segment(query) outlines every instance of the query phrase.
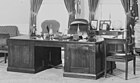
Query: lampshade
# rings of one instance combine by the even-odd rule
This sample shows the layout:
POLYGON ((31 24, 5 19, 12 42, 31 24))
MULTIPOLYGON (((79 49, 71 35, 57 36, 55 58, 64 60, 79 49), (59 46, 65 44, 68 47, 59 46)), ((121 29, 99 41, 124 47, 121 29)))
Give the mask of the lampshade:
POLYGON ((71 21, 70 27, 68 31, 69 34, 77 34, 77 33, 78 28, 80 32, 87 32, 88 28, 88 21, 84 19, 75 19, 72 23, 71 21))

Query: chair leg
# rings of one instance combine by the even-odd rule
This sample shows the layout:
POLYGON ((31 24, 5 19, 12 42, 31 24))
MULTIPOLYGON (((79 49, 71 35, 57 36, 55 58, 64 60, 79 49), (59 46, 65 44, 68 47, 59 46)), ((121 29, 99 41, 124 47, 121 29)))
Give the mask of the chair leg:
POLYGON ((111 74, 113 74, 113 62, 111 60, 111 74))
POLYGON ((105 61, 105 65, 104 72, 104 76, 106 79, 107 71, 107 61, 105 61))
POLYGON ((133 64, 133 73, 135 76, 136 72, 136 57, 134 57, 133 64))
POLYGON ((128 61, 126 61, 126 65, 125 74, 125 80, 129 79, 128 78, 128 61))
POLYGON ((5 52, 4 55, 4 60, 6 64, 7 62, 6 59, 7 61, 7 56, 5 52))

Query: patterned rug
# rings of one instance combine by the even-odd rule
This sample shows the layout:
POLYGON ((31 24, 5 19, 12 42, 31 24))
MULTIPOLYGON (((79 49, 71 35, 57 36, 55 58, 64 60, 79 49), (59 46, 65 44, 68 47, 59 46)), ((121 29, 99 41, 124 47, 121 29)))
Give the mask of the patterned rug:
POLYGON ((23 73, 15 72, 11 72, 7 71, 7 67, 8 65, 4 63, 4 57, 0 57, 0 83, 112 83, 110 82, 115 83, 139 83, 140 79, 140 56, 137 56, 136 67, 136 75, 133 75, 133 68, 132 63, 134 62, 129 62, 129 68, 128 72, 129 72, 128 76, 128 80, 127 81, 124 79, 125 75, 124 71, 125 69, 125 64, 123 63, 116 63, 117 67, 113 72, 113 75, 109 74, 107 74, 107 78, 102 77, 97 80, 89 79, 75 78, 63 77, 63 71, 64 73, 63 69, 56 69, 54 68, 45 70, 35 74, 23 73))

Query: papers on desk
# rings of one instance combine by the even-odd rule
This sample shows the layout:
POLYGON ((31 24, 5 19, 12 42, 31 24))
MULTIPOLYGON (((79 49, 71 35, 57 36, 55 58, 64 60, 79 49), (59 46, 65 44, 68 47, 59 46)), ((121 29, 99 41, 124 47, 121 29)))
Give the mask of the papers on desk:
POLYGON ((105 38, 115 38, 115 36, 113 35, 103 35, 100 37, 105 38))
POLYGON ((71 38, 68 36, 63 35, 65 36, 55 36, 53 37, 54 39, 63 40, 71 38))
POLYGON ((100 37, 107 38, 123 38, 123 36, 121 35, 116 35, 118 36, 112 35, 103 35, 100 37))
POLYGON ((87 42, 87 40, 86 39, 83 39, 79 40, 79 42, 87 42))

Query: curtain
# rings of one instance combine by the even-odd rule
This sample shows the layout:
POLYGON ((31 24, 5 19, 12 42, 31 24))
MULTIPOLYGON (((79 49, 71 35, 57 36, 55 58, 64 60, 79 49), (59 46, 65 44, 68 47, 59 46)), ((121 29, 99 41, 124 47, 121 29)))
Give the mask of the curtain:
POLYGON ((130 42, 132 41, 132 36, 131 38, 132 33, 131 35, 132 30, 134 30, 135 23, 135 19, 132 15, 132 11, 130 9, 130 0, 121 0, 123 6, 126 13, 126 37, 129 43, 130 42))
POLYGON ((133 12, 133 16, 136 17, 138 17, 138 1, 137 0, 133 0, 132 8, 133 12))
POLYGON ((89 21, 94 20, 95 12, 98 5, 99 0, 88 0, 89 2, 88 1, 89 5, 89 21))
POLYGON ((41 6, 43 0, 31 0, 30 4, 31 2, 30 13, 30 30, 29 34, 32 35, 30 34, 35 33, 36 29, 36 20, 38 12, 41 6))
POLYGON ((64 0, 65 5, 67 10, 69 14, 68 29, 70 24, 75 18, 75 0, 64 0))
POLYGON ((126 15, 126 21, 127 27, 130 22, 132 18, 130 8, 130 0, 121 0, 121 2, 125 11, 126 15))
POLYGON ((128 13, 129 11, 130 2, 129 4, 130 0, 121 0, 121 2, 123 6, 126 13, 128 13))

